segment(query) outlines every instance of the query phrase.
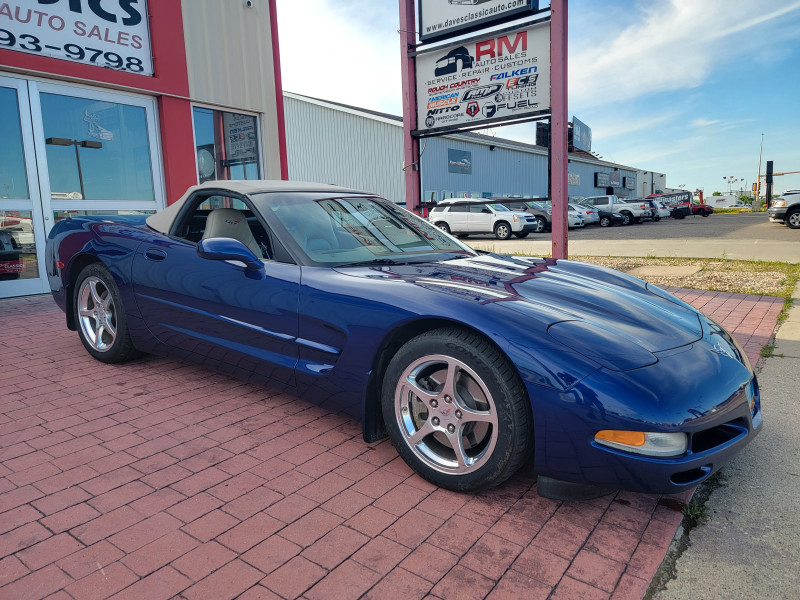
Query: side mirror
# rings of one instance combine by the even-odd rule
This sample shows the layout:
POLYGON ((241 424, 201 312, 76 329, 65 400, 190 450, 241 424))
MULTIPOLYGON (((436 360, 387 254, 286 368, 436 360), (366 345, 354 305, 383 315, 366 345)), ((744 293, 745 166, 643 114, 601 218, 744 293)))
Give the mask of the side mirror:
POLYGON ((224 238, 210 238, 199 240, 197 247, 197 253, 202 258, 212 260, 232 260, 241 262, 245 264, 248 271, 259 271, 263 269, 263 264, 250 249, 238 240, 231 238, 224 238))

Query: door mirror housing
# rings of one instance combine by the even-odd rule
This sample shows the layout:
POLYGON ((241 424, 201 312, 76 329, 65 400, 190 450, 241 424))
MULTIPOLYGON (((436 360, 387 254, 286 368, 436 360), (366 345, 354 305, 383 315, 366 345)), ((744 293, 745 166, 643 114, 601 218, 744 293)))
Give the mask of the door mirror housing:
POLYGON ((202 258, 210 260, 232 260, 244 263, 248 271, 258 271, 263 270, 263 264, 259 258, 244 244, 240 241, 232 238, 207 238, 199 241, 197 245, 197 253, 202 258))

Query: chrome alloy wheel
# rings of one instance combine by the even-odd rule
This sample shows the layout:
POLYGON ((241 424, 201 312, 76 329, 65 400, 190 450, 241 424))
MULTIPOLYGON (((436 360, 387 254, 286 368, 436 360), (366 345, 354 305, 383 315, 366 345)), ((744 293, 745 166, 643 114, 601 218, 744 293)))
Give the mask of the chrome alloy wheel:
POLYGON ((495 448, 498 425, 497 409, 487 386, 474 370, 464 363, 454 358, 442 355, 422 356, 410 364, 399 379, 394 394, 396 419, 405 442, 418 457, 434 469, 443 473, 461 475, 477 470, 490 458, 495 448))
POLYGON ((102 280, 95 276, 90 276, 82 282, 78 295, 78 308, 79 324, 84 335, 89 344, 96 350, 100 352, 108 351, 113 346, 117 333, 117 319, 116 310, 110 290, 102 280))

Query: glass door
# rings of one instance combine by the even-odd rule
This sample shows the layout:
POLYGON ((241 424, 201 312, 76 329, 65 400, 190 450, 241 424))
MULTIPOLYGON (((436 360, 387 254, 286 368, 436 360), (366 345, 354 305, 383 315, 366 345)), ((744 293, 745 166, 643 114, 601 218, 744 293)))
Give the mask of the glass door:
POLYGON ((7 77, 0 77, 0 173, 0 298, 49 292, 46 279, 43 258, 47 227, 42 216, 49 211, 43 212, 35 157, 29 97, 26 81, 7 77))

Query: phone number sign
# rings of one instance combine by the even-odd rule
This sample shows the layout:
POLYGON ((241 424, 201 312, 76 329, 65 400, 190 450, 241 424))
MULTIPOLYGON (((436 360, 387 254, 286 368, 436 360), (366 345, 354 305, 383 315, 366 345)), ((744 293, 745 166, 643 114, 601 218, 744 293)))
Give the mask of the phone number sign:
POLYGON ((550 23, 542 23, 527 28, 471 41, 416 55, 417 128, 412 134, 421 137, 455 129, 471 129, 486 124, 520 119, 550 112, 550 23))
POLYGON ((19 0, 15 2, 0 2, 0 48, 77 62, 149 76, 153 74, 146 0, 27 0, 19 0))

